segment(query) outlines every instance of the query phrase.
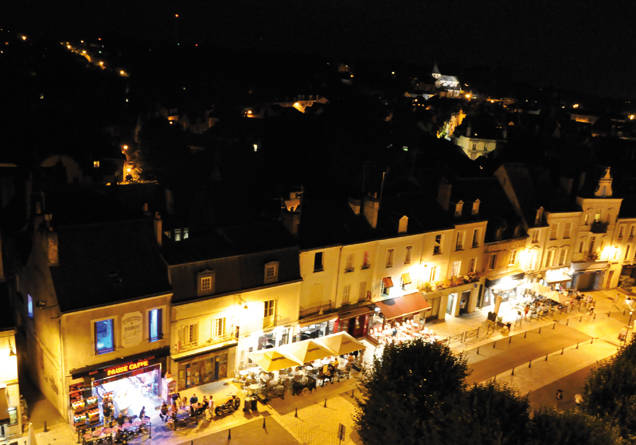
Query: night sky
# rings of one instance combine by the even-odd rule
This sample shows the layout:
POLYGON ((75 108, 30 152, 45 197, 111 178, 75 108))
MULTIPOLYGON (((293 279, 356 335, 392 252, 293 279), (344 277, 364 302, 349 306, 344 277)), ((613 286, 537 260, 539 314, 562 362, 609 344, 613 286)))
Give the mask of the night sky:
POLYGON ((552 0, 513 1, 508 0, 457 1, 403 0, 320 0, 312 2, 304 0, 264 1, 245 0, 219 1, 90 1, 65 3, 36 1, 16 2, 21 9, 8 16, 10 21, 32 30, 36 28, 57 38, 90 38, 92 34, 117 34, 158 41, 174 39, 175 33, 175 12, 180 14, 179 34, 184 41, 207 43, 229 48, 249 48, 316 53, 326 56, 351 56, 403 58, 428 63, 435 58, 444 72, 444 65, 458 69, 482 66, 507 71, 516 80, 618 97, 636 97, 636 63, 634 59, 636 44, 634 22, 636 8, 630 1, 552 0))

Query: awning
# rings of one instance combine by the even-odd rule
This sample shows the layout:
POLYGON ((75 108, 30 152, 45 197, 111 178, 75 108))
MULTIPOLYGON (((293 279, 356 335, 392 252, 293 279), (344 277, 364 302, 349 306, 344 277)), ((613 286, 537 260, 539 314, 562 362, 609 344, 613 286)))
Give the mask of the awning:
POLYGON ((8 401, 7 396, 6 387, 4 388, 0 388, 0 423, 4 423, 9 421, 8 405, 8 401))
POLYGON ((225 349, 236 346, 238 343, 236 339, 232 339, 227 341, 218 343, 201 348, 196 349, 176 354, 171 355, 172 360, 178 361, 191 358, 205 354, 225 349))
POLYGON ((431 305, 420 292, 416 292, 410 294, 378 302, 375 303, 384 316, 385 320, 390 320, 395 318, 412 314, 425 310, 431 310, 431 305))
POLYGON ((316 314, 305 317, 299 320, 299 326, 301 327, 310 326, 308 325, 316 324, 331 320, 334 320, 338 318, 338 314, 334 312, 330 313, 324 314, 316 314))
POLYGON ((275 350, 267 350, 265 351, 260 351, 252 353, 252 358, 264 371, 269 372, 280 370, 301 365, 301 363, 289 358, 275 350))
POLYGON ((326 347, 334 353, 334 355, 340 355, 347 354, 365 349, 365 346, 346 332, 343 331, 315 339, 315 341, 326 347))
POLYGON ((412 281, 411 280, 410 274, 407 272, 401 275, 402 284, 406 285, 411 284, 412 281))
POLYGON ((320 359, 334 355, 330 350, 312 340, 305 340, 303 341, 284 345, 279 348, 279 352, 283 355, 300 363, 308 363, 320 359))
POLYGON ((384 288, 389 288, 393 287, 393 283, 391 277, 384 277, 382 280, 384 288))
POLYGON ((338 317, 340 320, 344 320, 362 315, 369 314, 373 312, 373 311, 369 306, 365 305, 366 306, 352 308, 338 312, 338 317))

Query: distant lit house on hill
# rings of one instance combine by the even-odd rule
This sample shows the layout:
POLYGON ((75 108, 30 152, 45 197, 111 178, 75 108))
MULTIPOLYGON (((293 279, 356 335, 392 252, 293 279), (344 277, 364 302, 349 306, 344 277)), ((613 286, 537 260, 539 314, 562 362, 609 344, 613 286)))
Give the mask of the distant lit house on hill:
POLYGON ((500 128, 494 119, 488 116, 469 116, 463 120, 462 124, 456 128, 453 137, 453 142, 460 147, 469 158, 474 160, 495 150, 505 142, 507 135, 507 129, 505 125, 500 128))

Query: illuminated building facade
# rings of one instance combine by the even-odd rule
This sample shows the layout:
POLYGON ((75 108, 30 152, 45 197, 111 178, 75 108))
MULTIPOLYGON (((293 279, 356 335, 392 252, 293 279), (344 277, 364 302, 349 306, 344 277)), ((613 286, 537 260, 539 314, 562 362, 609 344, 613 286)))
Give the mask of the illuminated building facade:
POLYGON ((162 378, 166 371, 166 357, 169 351, 170 302, 172 295, 151 223, 147 220, 55 227, 50 215, 37 215, 34 222, 33 245, 28 261, 20 275, 17 306, 22 326, 26 333, 26 349, 22 360, 31 377, 43 394, 73 426, 80 428, 100 422, 102 401, 110 394, 118 408, 137 412, 145 402, 143 397, 159 398, 167 392, 162 378), (132 388, 142 397, 131 397, 132 388))
POLYGON ((166 241, 162 249, 174 294, 171 320, 170 371, 176 380, 178 390, 233 376, 237 370, 250 365, 250 352, 291 342, 294 336, 299 312, 300 277, 298 270, 298 249, 295 241, 281 225, 265 223, 219 229, 213 233, 199 236, 195 235, 180 242, 166 241))

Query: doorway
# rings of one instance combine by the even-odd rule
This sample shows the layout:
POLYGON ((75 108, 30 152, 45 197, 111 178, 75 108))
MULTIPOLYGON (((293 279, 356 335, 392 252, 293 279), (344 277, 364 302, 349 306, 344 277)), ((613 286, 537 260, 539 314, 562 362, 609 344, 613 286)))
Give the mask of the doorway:
POLYGON ((448 295, 448 298, 446 312, 449 315, 455 316, 456 310, 457 296, 456 292, 448 295))
POLYGON ((459 315, 464 315, 462 314, 468 313, 469 299, 470 301, 471 292, 469 289, 468 291, 464 291, 461 296, 461 299, 459 305, 459 315))

